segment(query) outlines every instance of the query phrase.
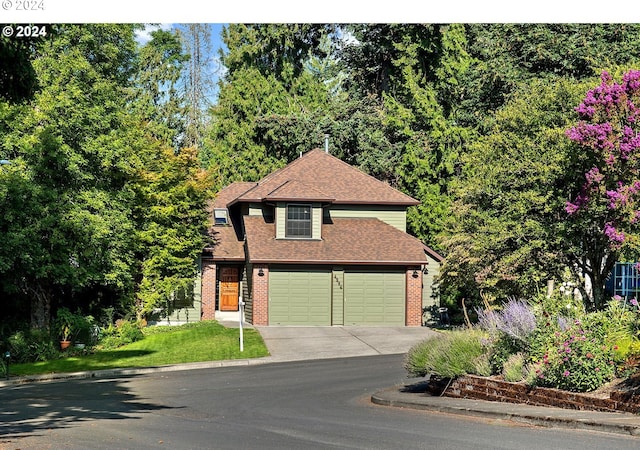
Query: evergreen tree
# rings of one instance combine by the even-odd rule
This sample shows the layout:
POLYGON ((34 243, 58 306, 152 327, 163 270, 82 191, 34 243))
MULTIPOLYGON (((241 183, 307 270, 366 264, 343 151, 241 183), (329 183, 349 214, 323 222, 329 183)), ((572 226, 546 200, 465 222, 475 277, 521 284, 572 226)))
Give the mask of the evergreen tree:
POLYGON ((317 45, 329 28, 321 25, 265 24, 261 25, 230 25, 224 29, 223 38, 228 51, 221 58, 228 71, 220 83, 218 102, 211 110, 211 125, 201 159, 217 176, 220 188, 233 181, 240 180, 255 181, 298 156, 298 152, 322 145, 324 133, 313 125, 318 117, 322 117, 328 109, 328 88, 305 67, 317 45))

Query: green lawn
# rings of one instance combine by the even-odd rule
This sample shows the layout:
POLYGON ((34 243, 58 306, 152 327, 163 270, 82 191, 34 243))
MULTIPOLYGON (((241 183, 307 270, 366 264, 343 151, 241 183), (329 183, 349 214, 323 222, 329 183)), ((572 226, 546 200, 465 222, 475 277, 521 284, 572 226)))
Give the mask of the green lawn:
POLYGON ((114 350, 97 350, 92 354, 34 363, 11 365, 10 371, 12 376, 74 372, 106 369, 155 366, 193 362, 254 358, 268 355, 268 351, 259 333, 253 329, 244 329, 244 352, 239 351, 239 328, 226 328, 214 321, 205 321, 188 325, 167 327, 150 327, 145 330, 146 337, 142 340, 114 350))

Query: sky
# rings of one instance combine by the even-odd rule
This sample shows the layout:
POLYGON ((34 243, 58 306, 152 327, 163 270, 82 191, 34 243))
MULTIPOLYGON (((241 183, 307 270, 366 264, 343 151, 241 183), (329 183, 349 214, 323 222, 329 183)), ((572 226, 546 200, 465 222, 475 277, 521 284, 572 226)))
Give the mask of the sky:
MULTIPOLYGON (((211 40, 209 48, 209 53, 204 56, 209 61, 207 71, 208 78, 211 82, 207 92, 208 101, 212 104, 216 103, 218 90, 218 79, 224 75, 226 71, 219 58, 219 49, 226 49, 221 39, 221 33, 222 29, 225 24, 219 23, 209 23, 211 40)), ((185 25, 177 23, 164 23, 160 24, 147 24, 144 30, 137 32, 136 40, 142 46, 151 39, 151 33, 156 30, 160 29, 167 30, 179 30, 185 25)))

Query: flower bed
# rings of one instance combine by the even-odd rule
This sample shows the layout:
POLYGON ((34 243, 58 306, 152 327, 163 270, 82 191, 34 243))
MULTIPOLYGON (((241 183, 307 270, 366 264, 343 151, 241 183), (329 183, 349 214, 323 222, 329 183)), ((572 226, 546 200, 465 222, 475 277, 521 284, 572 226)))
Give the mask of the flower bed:
MULTIPOLYGON (((596 394, 577 393, 553 388, 531 387, 523 383, 510 383, 495 377, 482 377, 470 375, 464 375, 445 385, 442 395, 455 398, 469 398, 483 400, 516 403, 522 403, 537 406, 547 406, 580 410, 591 410, 607 412, 624 412, 636 414, 640 413, 640 393, 637 386, 633 389, 627 389, 623 386, 612 391, 608 397, 603 397, 596 394)), ((444 387, 440 383, 440 388, 444 387)))
POLYGON ((478 324, 449 331, 412 347, 406 355, 405 367, 411 376, 432 376, 454 380, 444 395, 579 409, 592 409, 607 411, 639 412, 640 394, 640 311, 637 301, 614 298, 603 311, 587 312, 582 308, 567 303, 569 298, 562 296, 557 298, 545 297, 529 302, 511 299, 501 306, 478 310, 478 324))

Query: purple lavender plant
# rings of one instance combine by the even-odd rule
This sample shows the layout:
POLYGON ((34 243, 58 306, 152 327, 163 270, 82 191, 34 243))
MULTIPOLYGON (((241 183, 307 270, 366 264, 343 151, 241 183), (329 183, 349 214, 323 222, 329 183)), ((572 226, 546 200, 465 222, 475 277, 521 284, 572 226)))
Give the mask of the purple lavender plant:
POLYGON ((498 312, 489 310, 478 310, 478 323, 481 328, 491 333, 500 332, 514 339, 525 342, 531 333, 535 330, 536 326, 535 316, 531 308, 525 301, 510 298, 501 311, 498 312))
POLYGON ((506 304, 501 312, 502 319, 499 323, 498 329, 508 335, 518 340, 525 341, 530 334, 535 330, 536 326, 535 316, 529 305, 525 301, 514 299, 510 299, 506 304))
POLYGON ((498 328, 498 323, 500 320, 499 313, 493 310, 486 309, 476 308, 476 312, 478 317, 478 324, 480 328, 491 333, 497 332, 498 328))
POLYGON ((558 316, 557 319, 558 327, 559 327, 561 331, 565 331, 569 329, 571 325, 571 324, 568 319, 562 316, 558 316))

